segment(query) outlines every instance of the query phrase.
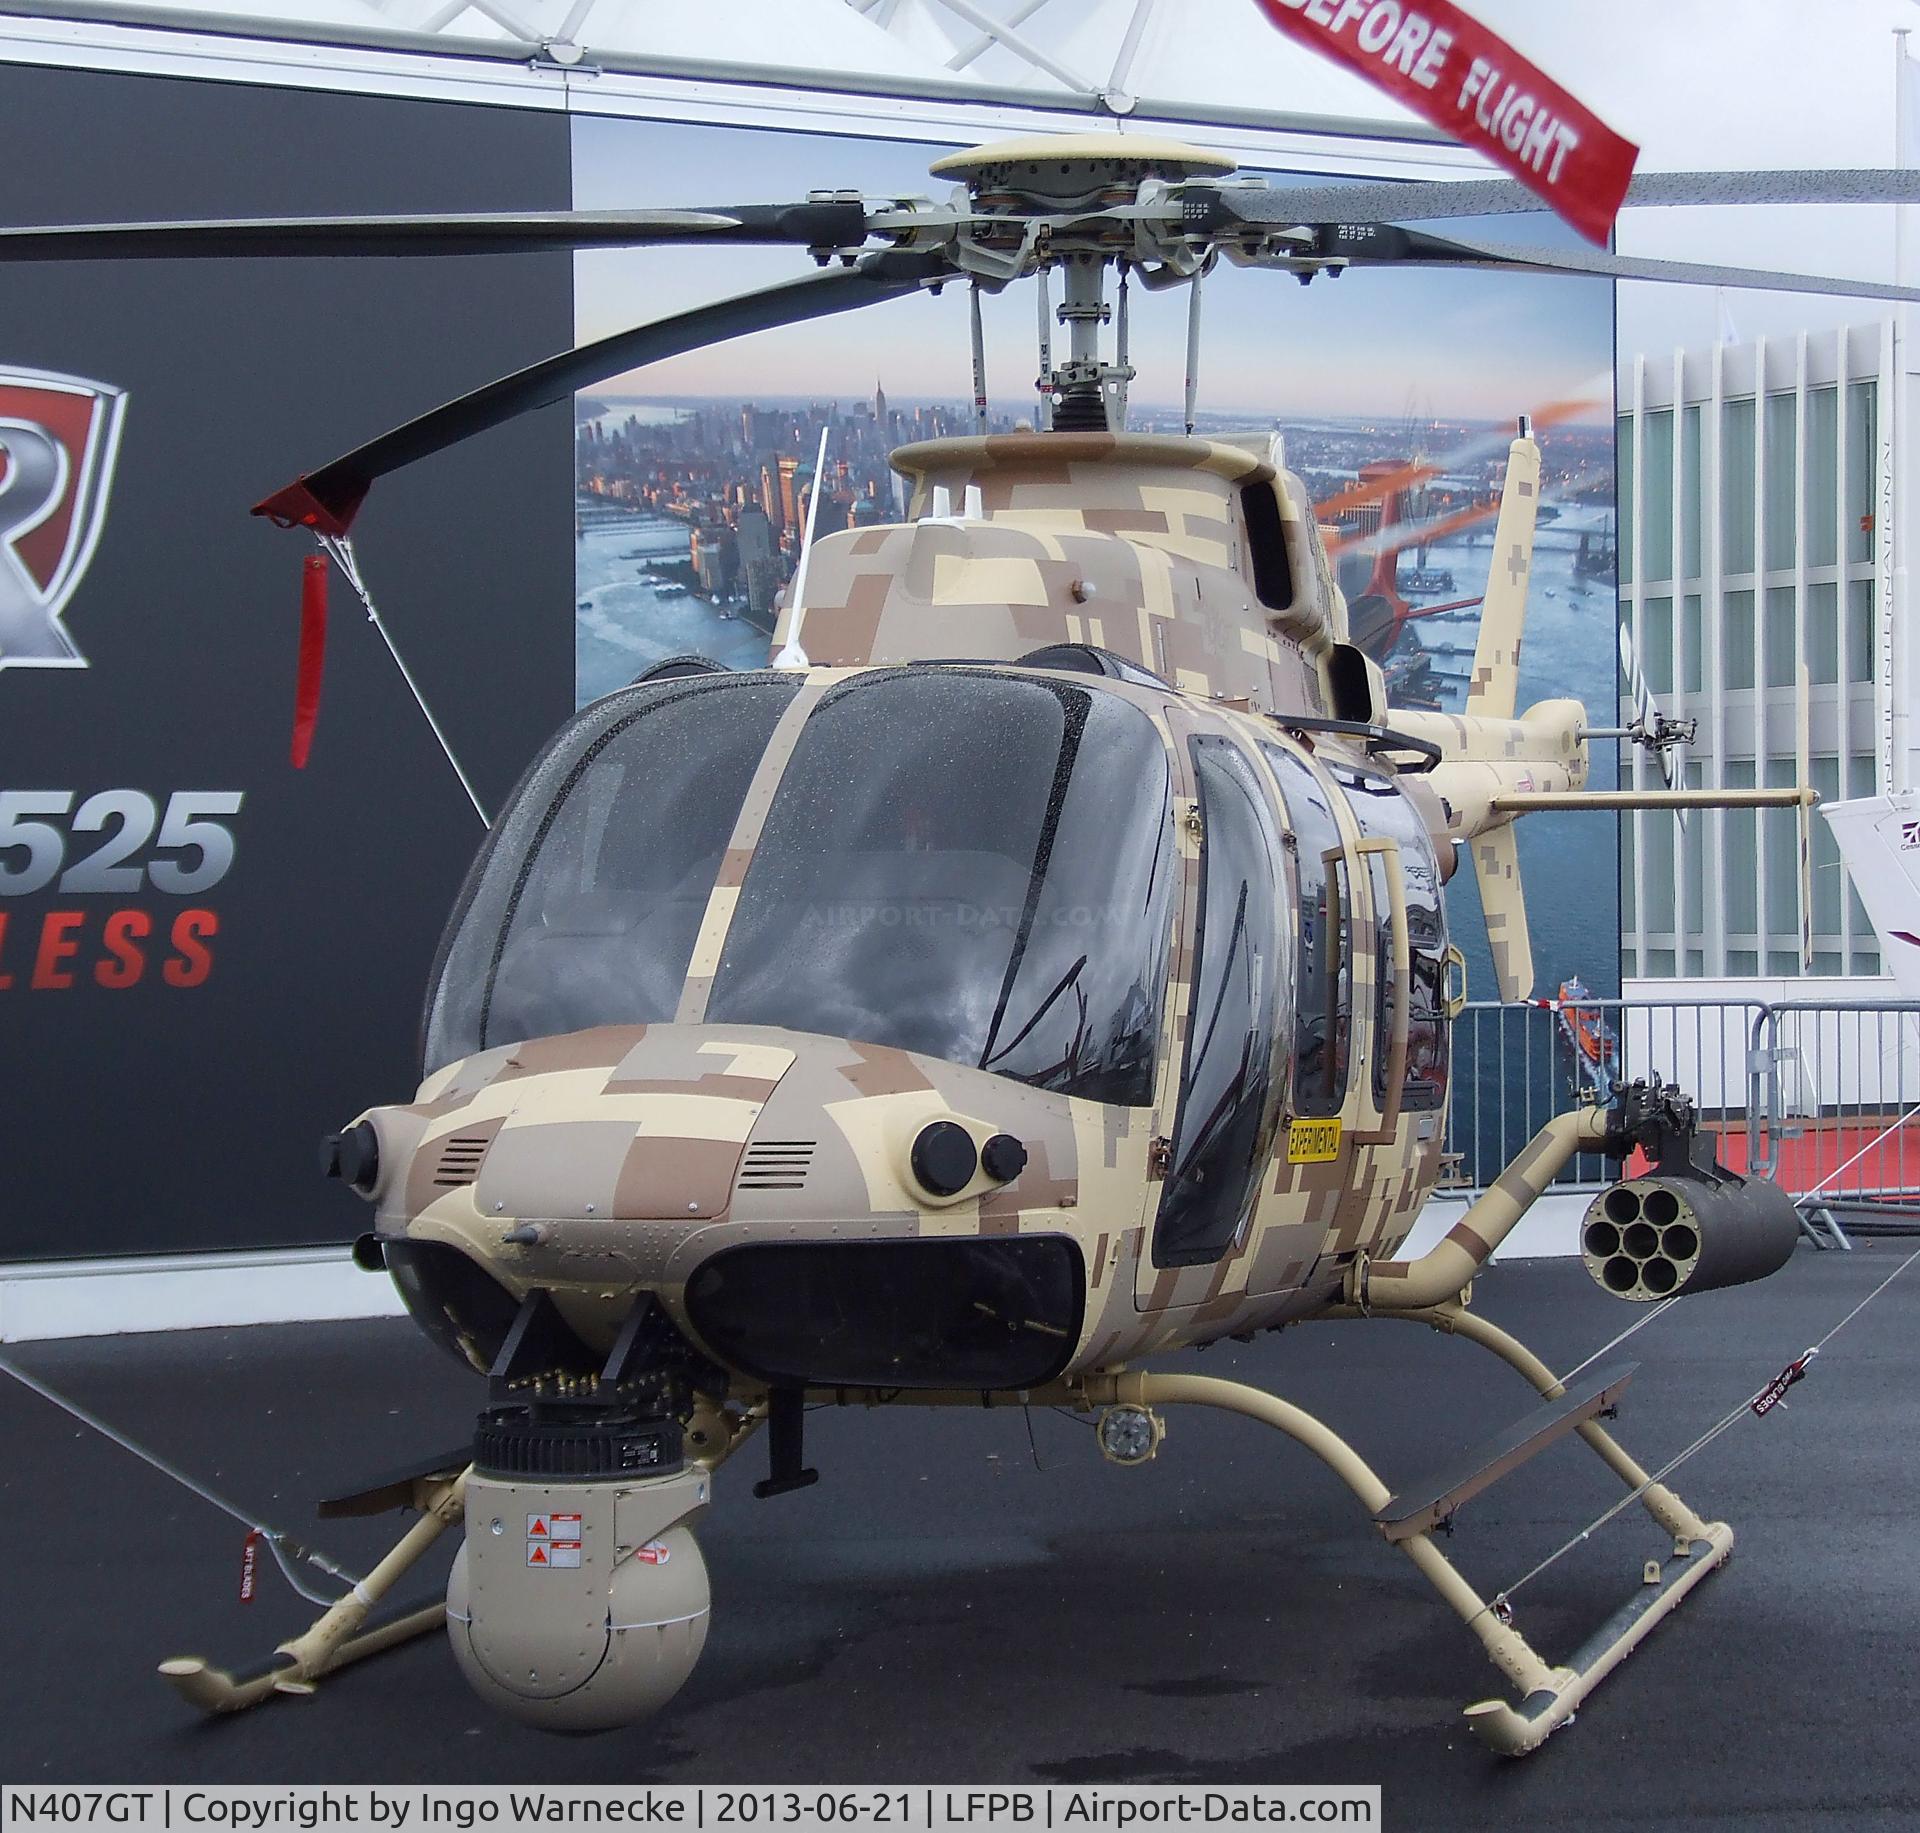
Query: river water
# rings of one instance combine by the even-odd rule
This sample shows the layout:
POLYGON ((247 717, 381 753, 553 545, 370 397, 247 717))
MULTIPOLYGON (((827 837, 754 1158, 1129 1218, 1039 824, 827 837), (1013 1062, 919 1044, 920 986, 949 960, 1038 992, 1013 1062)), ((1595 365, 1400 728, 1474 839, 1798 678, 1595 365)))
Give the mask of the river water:
POLYGON ((733 669, 765 666, 770 648, 768 635, 743 615, 724 617, 716 607, 691 593, 663 594, 645 568, 649 561, 688 561, 691 535, 686 525, 670 518, 636 515, 589 524, 576 536, 576 706, 627 685, 653 664, 672 656, 698 653, 733 669))

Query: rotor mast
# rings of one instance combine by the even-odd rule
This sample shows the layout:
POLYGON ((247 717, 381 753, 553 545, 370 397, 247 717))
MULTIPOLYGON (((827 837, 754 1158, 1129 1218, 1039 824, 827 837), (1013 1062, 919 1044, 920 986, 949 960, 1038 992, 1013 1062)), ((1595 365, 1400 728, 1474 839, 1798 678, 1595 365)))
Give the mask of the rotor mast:
POLYGON ((1132 136, 1083 135, 1008 142, 949 156, 935 163, 933 173, 957 177, 964 189, 953 201, 955 228, 947 247, 956 266, 990 291, 1028 274, 1037 275, 1041 292, 1038 391, 1054 432, 1123 431, 1132 370, 1127 347, 1127 294, 1132 278, 1153 289, 1189 281, 1212 254, 1206 237, 1190 238, 1170 191, 1187 179, 1231 172, 1233 161, 1172 142, 1132 136), (1053 314, 1047 309, 1048 277, 1059 270, 1063 297, 1053 314), (1064 356, 1056 362, 1052 320, 1064 329, 1064 356), (1107 293, 1109 268, 1119 274, 1118 308, 1107 293), (1102 351, 1102 331, 1113 326, 1112 359, 1102 351))

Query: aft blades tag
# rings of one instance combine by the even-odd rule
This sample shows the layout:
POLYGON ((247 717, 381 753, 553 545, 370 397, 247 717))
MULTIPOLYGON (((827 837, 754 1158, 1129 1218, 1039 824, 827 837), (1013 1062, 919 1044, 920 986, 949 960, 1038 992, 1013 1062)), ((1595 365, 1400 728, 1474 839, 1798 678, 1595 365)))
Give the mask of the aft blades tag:
POLYGON ((249 1531, 243 1545, 239 1591, 239 1600, 244 1604, 251 1604, 255 1600, 259 1550, 259 1544, 262 1538, 260 1530, 256 1528, 249 1531))
POLYGON ((1790 1363, 1759 1392, 1749 1404, 1755 1417, 1763 1417, 1781 1403, 1790 1387, 1805 1378, 1812 1361, 1820 1351, 1811 1348, 1801 1357, 1790 1363))

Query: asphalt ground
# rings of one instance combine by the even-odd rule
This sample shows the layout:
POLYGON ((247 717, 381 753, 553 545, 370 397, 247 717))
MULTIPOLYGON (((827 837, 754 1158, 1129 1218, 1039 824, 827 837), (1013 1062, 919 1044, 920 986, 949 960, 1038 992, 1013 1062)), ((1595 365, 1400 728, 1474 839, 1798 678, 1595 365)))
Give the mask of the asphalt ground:
MULTIPOLYGON (((1477 1644, 1310 1456, 1254 1422, 1190 1408, 1173 1412, 1158 1461, 1133 1471, 1105 1465, 1081 1420, 1015 1411, 815 1411, 807 1445, 820 1485, 763 1503, 748 1493, 766 1454, 754 1443, 726 1473, 700 1536, 713 1579, 714 1618, 705 1656, 679 1700, 651 1725, 592 1738, 553 1738, 495 1718, 470 1695, 436 1635, 232 1719, 202 1722, 152 1672, 161 1657, 193 1651, 239 1666, 311 1615, 268 1567, 253 1605, 237 1601, 243 1530, 16 1384, 0 1381, 0 1602, 8 1678, 0 1721, 0 1781, 1382 1783, 1387 1828, 1910 1828, 1920 1816, 1920 1457, 1920 1265, 1855 1318, 1775 1414, 1743 1419, 1672 1479, 1699 1512, 1735 1523, 1737 1551, 1536 1756, 1500 1760, 1464 1733, 1459 1708, 1498 1689, 1477 1644)), ((401 1519, 314 1523, 312 1502, 465 1436, 480 1386, 399 1321, 199 1332, 22 1346, 6 1353, 225 1494, 364 1572, 401 1519)), ((1411 1479, 1528 1410, 1527 1386, 1482 1350, 1402 1322, 1306 1327, 1166 1363, 1268 1385, 1346 1432, 1390 1484, 1411 1479)), ((1912 1251, 1885 1241, 1847 1255, 1806 1250, 1769 1282, 1681 1303, 1618 1352, 1642 1362, 1616 1430, 1650 1468, 1684 1447, 1834 1324, 1912 1251)), ((1619 1488, 1580 1442, 1567 1440, 1467 1506, 1447 1550, 1484 1593, 1514 1580, 1614 1500, 1619 1488)), ((1525 1588, 1518 1624, 1549 1660, 1565 1656, 1631 1590, 1662 1537, 1635 1508, 1525 1588)), ((1577 1362, 1634 1319, 1569 1261, 1495 1267, 1474 1302, 1561 1367, 1577 1362)))

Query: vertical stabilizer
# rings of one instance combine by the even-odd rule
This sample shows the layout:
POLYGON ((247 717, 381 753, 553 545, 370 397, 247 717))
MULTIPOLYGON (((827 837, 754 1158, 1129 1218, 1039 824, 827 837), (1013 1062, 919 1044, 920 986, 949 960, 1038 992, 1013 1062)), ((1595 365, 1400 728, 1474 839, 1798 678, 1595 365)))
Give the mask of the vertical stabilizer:
POLYGON ((1510 822, 1473 837, 1470 847, 1500 999, 1505 1003, 1532 997, 1534 971, 1529 928, 1520 875, 1514 825, 1510 822))
POLYGON ((1518 666, 1535 529, 1541 456, 1524 419, 1521 434, 1511 444, 1465 710, 1468 716, 1508 718, 1514 715, 1518 681, 1518 666))

